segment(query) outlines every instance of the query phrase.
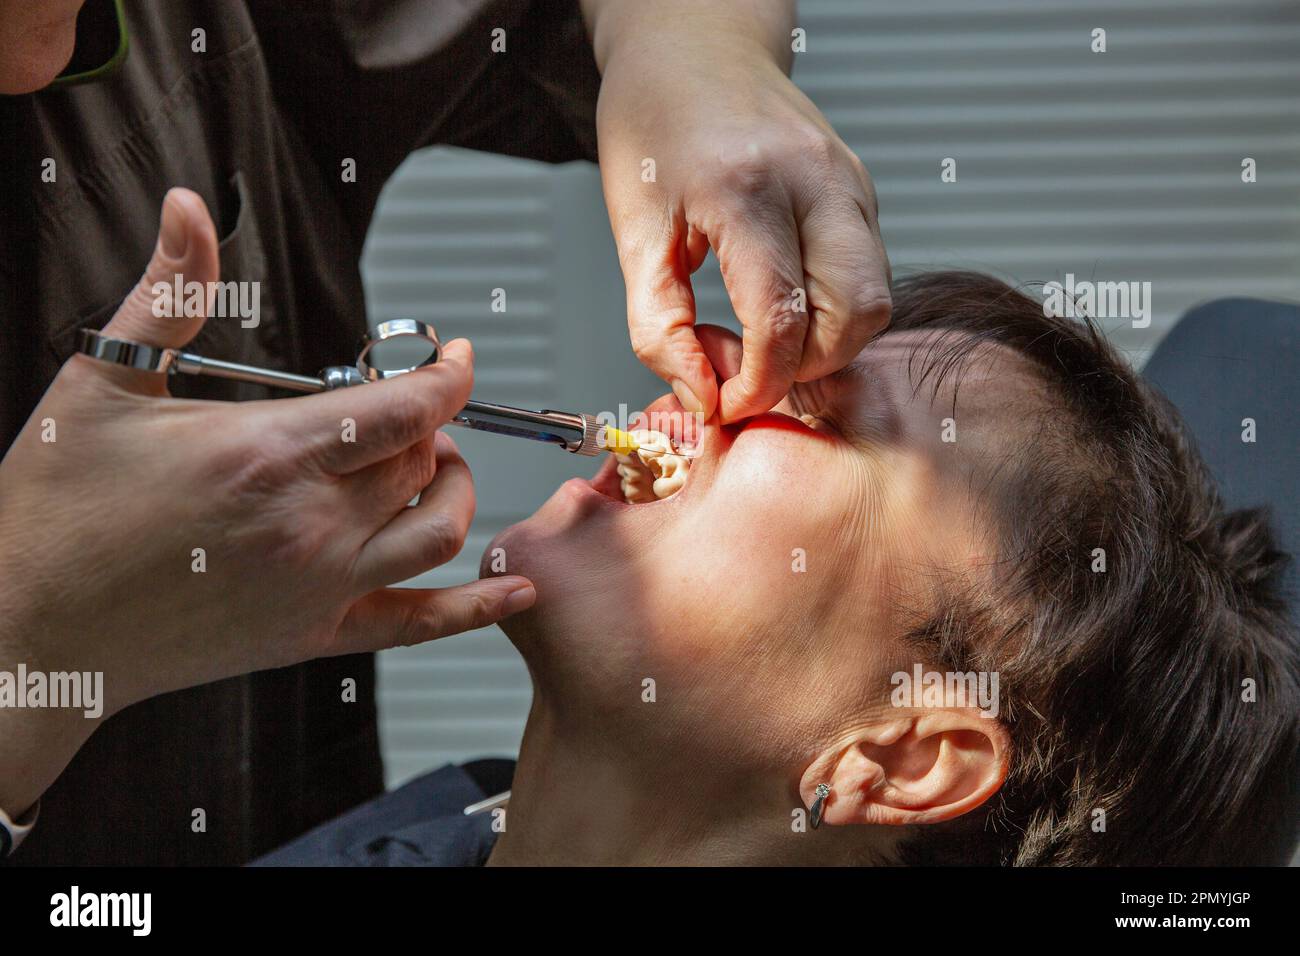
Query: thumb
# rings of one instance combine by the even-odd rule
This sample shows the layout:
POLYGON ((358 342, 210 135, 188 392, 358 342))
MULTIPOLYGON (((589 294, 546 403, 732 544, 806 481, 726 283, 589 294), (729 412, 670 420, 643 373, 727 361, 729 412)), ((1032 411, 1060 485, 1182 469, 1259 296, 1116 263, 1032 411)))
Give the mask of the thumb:
POLYGON ((529 580, 516 575, 486 578, 444 589, 384 588, 365 595, 350 609, 340 626, 333 644, 324 656, 376 651, 398 646, 408 646, 488 626, 531 606, 536 599, 535 589, 529 580))
POLYGON ((178 348, 188 343, 202 327, 210 307, 209 284, 219 279, 219 258, 216 231, 206 205, 199 195, 189 189, 173 188, 164 196, 157 244, 143 276, 104 329, 104 335, 157 347, 178 348))

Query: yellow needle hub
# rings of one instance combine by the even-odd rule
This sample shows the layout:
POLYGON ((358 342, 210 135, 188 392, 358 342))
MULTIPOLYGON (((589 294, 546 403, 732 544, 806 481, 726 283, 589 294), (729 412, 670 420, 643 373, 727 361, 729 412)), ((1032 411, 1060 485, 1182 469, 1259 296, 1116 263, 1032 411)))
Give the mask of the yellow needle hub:
POLYGON ((606 426, 602 434, 601 447, 608 452, 618 455, 631 455, 639 448, 639 444, 629 433, 612 427, 606 426))

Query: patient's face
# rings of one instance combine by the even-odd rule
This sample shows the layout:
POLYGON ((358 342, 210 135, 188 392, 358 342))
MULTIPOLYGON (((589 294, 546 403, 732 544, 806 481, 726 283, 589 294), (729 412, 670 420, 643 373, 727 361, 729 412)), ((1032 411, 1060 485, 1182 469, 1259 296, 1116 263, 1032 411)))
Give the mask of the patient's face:
MULTIPOLYGON (((622 502, 612 460, 593 481, 568 481, 534 516, 508 529, 492 545, 505 548, 508 571, 532 577, 539 593, 535 607, 503 625, 529 663, 538 691, 558 714, 588 720, 596 711, 612 742, 621 727, 650 738, 663 735, 714 758, 795 764, 846 719, 846 710, 888 700, 888 675, 914 660, 898 640, 903 613, 934 567, 977 567, 987 539, 968 493, 974 465, 994 453, 992 418, 1006 416, 1007 383, 1018 378, 1005 362, 982 362, 962 382, 955 417, 951 390, 915 389, 907 361, 930 333, 898 332, 881 337, 850 368, 828 380, 799 386, 777 411, 732 428, 706 423, 685 487, 672 498, 634 506, 622 502), (945 441, 946 420, 956 417, 958 442, 945 441)), ((669 395, 650 410, 681 410, 669 395)))

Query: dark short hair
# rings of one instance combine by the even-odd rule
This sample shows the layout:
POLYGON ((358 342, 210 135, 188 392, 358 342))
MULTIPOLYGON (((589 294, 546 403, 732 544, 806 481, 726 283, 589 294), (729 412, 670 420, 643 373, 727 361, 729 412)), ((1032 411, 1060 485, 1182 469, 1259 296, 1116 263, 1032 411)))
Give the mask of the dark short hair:
POLYGON ((949 271, 907 278, 893 288, 893 330, 930 329, 965 333, 929 337, 913 358, 916 388, 960 385, 960 374, 982 346, 995 343, 1020 355, 1058 409, 1054 428, 1027 427, 1012 467, 999 468, 1000 493, 987 496, 998 540, 992 587, 956 589, 926 611, 907 636, 925 660, 949 670, 999 672, 1002 719, 1014 745, 1010 775, 997 797, 955 821, 918 828, 903 841, 901 862, 1039 865, 1179 865, 1278 864, 1288 859, 1296 836, 1297 751, 1300 746, 1300 651, 1278 585, 1284 563, 1263 510, 1227 511, 1177 412, 1109 343, 1093 322, 1045 316, 1043 302, 985 275, 949 271), (1093 571, 1095 548, 1105 549, 1105 573, 1093 571), (1242 700, 1246 680, 1254 681, 1255 702, 1242 700), (1104 811, 1104 833, 1095 829, 1096 811, 1104 811))

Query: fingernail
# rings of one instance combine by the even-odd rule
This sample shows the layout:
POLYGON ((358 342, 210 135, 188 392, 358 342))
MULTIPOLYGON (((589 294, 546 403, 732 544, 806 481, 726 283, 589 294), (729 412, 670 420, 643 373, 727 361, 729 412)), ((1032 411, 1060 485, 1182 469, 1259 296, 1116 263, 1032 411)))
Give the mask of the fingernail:
POLYGON ((186 227, 186 214, 180 202, 172 199, 169 194, 163 201, 160 229, 160 238, 163 252, 170 259, 181 259, 187 250, 188 234, 186 227))
POLYGON ((694 413, 703 412, 703 405, 692 390, 682 381, 675 378, 671 383, 671 389, 685 411, 694 413))
POLYGON ((502 616, 510 616, 531 607, 536 599, 536 590, 531 584, 512 591, 505 599, 502 605, 502 616))

